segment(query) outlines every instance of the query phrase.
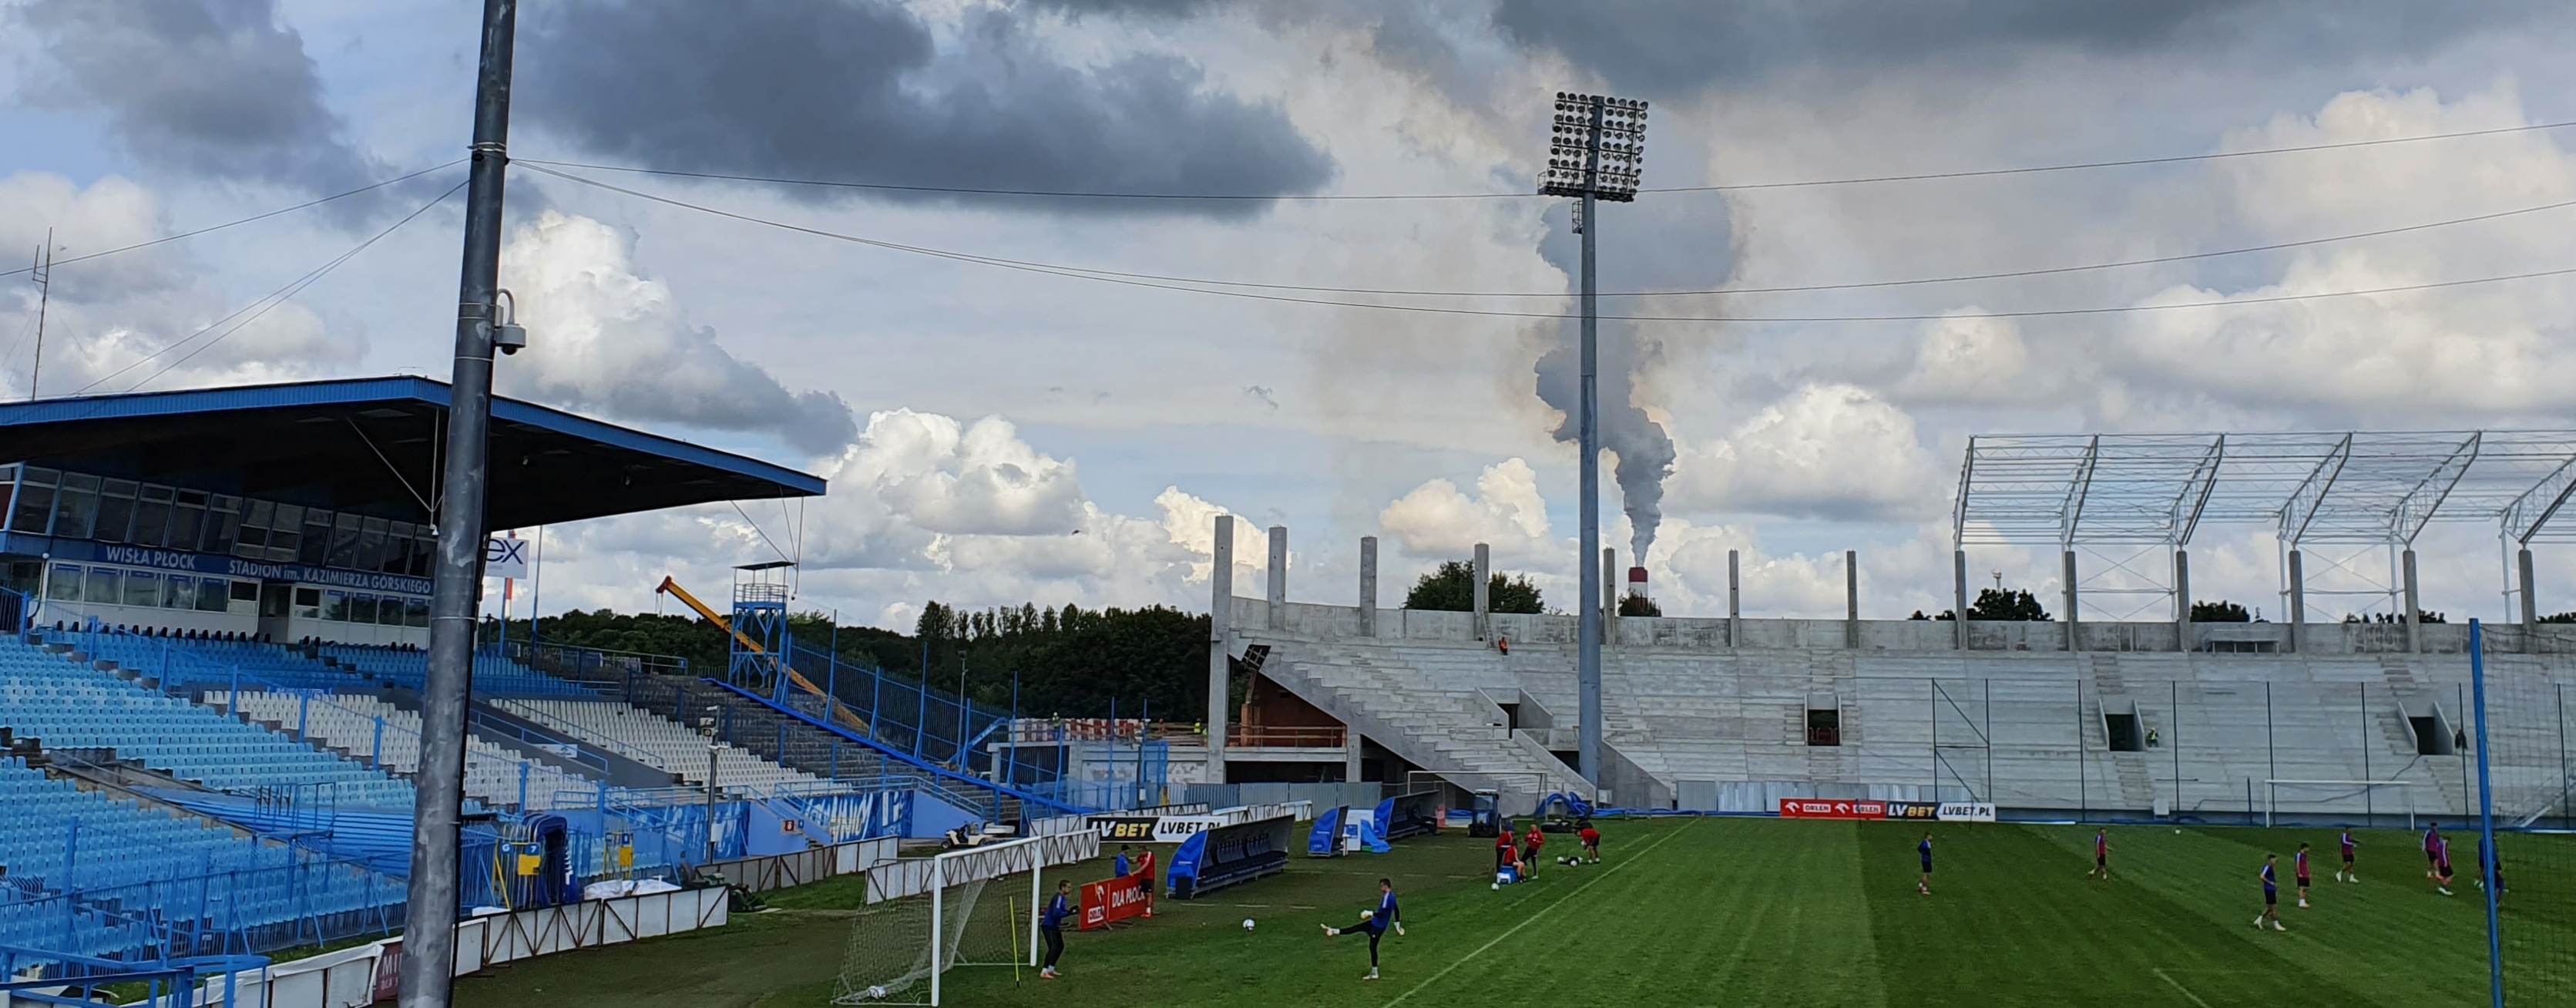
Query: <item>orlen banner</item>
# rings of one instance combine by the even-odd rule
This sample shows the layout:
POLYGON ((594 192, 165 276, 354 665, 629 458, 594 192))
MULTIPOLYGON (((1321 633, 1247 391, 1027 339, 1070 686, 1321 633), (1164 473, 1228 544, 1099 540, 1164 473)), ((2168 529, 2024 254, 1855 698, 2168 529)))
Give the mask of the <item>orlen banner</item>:
POLYGON ((1997 822, 1996 806, 1990 803, 1950 802, 1935 803, 1925 802, 1813 799, 1781 799, 1779 815, 1784 818, 1872 820, 1997 822))
POLYGON ((1887 818, 1887 803, 1882 801, 1818 799, 1781 799, 1779 815, 1785 818, 1834 819, 1861 819, 1874 820, 1887 818))
POLYGON ((1132 875, 1084 885, 1080 891, 1081 922, 1079 930, 1087 931, 1103 928, 1116 921, 1143 915, 1148 907, 1148 896, 1141 877, 1132 875))

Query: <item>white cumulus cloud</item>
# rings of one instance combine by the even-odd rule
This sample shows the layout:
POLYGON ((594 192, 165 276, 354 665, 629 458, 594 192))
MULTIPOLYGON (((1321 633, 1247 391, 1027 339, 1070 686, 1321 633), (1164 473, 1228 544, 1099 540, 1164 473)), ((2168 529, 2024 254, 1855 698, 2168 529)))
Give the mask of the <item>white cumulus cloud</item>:
POLYGON ((1913 417, 1870 390, 1845 383, 1808 384, 1754 415, 1724 439, 1684 445, 1672 479, 1673 509, 1681 511, 1725 511, 1840 518, 1903 517, 1939 510, 1947 504, 1936 463, 1918 439, 1913 417))
POLYGON ((628 420, 673 422, 716 430, 769 432, 805 453, 830 454, 848 444, 856 428, 849 409, 835 393, 814 390, 791 392, 765 368, 727 351, 712 328, 693 324, 665 282, 638 274, 631 237, 597 220, 549 211, 513 232, 501 258, 501 279, 516 301, 517 319, 530 331, 530 347, 497 368, 496 383, 506 393, 628 420))

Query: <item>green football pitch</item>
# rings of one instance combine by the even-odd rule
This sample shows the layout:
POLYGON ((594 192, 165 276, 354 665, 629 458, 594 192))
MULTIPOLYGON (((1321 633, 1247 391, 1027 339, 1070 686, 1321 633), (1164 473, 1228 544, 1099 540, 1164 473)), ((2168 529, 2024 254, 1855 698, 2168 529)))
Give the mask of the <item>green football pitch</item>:
MULTIPOLYGON (((2333 831, 2113 826, 2112 881, 2089 881, 2091 827, 1981 824, 1934 825, 1939 869, 1931 897, 1916 894, 1918 825, 1724 818, 1605 822, 1605 864, 1573 868, 1547 864, 1532 882, 1490 890, 1491 841, 1452 835, 1401 842, 1391 854, 1294 861, 1286 874, 1189 902, 1163 901, 1155 919, 1104 933, 1070 933, 1060 981, 995 967, 957 968, 945 980, 949 1005, 1431 1005, 1575 997, 1612 1006, 1748 1004, 1880 1006, 2127 1005, 2208 1008, 2241 1005, 2475 1005, 2488 1003, 2484 911, 2465 856, 2452 899, 2434 893, 2413 834, 2363 832, 2359 884, 2334 883, 2333 831), (1365 935, 1326 940, 1319 924, 1346 925, 1374 902, 1377 877, 1395 880, 1408 933, 1384 938, 1382 980, 1368 983, 1365 935), (2280 853, 2285 933, 2250 926, 2262 903, 2256 873, 2266 853, 2280 853), (2318 884, 2309 909, 2296 908, 2287 856, 2301 840, 2313 844, 2318 884)), ((467 1006, 740 1006, 817 1008, 827 1003, 859 899, 853 879, 772 894, 775 912, 739 916, 725 929, 534 960, 459 982, 456 1004, 467 1006)), ((2511 896, 2505 907, 2510 1004, 2576 1004, 2576 839, 2511 836, 2505 845, 2511 896)), ((1096 862, 1063 872, 1078 882, 1108 874, 1096 862)))

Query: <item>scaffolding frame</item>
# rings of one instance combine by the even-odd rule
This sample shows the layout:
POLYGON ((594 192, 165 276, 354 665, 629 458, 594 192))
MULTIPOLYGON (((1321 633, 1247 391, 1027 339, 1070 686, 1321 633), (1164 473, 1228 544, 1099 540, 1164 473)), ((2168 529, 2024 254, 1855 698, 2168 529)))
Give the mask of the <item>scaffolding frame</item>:
POLYGON ((2055 545, 2066 556, 2068 620, 2077 617, 2077 550, 2165 547, 2177 555, 2169 590, 2177 621, 2189 624, 2185 549, 2203 523, 2270 525, 2279 551, 2287 621, 2303 622, 2308 583, 2333 570, 2359 575, 2350 552, 2319 570, 2303 568, 2302 546, 2385 547, 2389 577, 2358 590, 2321 588, 2314 594, 2382 596, 2411 629, 2419 616, 2411 551, 2416 538, 2433 522, 2494 522, 2505 555, 2504 595, 2519 600, 2523 624, 2534 623, 2529 554, 2532 544, 2576 542, 2576 526, 2554 522, 2576 491, 2576 430, 2464 430, 2460 431, 1979 435, 1968 440, 1952 518, 1955 551, 1974 545, 2055 545))

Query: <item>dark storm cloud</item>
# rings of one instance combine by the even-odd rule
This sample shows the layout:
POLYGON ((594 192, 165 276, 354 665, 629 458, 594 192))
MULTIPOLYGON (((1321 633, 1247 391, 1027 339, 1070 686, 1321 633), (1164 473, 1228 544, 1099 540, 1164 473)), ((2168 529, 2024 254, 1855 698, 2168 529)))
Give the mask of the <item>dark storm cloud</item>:
POLYGON ((105 111, 111 135, 148 166, 216 178, 285 184, 318 191, 354 188, 383 176, 343 138, 343 123, 323 102, 321 82, 297 32, 278 24, 271 0, 37 0, 18 9, 13 20, 41 39, 24 98, 41 107, 105 111))
POLYGON ((2225 49, 2302 62, 2346 57, 2356 51, 2409 51, 2550 5, 2523 0, 2470 4, 2428 4, 2388 0, 2139 0, 2135 2, 2086 3, 2063 0, 1800 0, 1796 2, 1711 3, 1700 0, 1498 0, 1493 23, 1523 45, 1553 49, 1618 86, 1657 95, 1755 79, 1781 68, 1972 60, 2054 46, 2111 54, 2174 47, 2225 49))
MULTIPOLYGON (((954 51, 940 52, 929 27, 893 0, 786 0, 748 4, 652 3, 576 0, 547 8, 521 50, 523 113, 591 153, 653 168, 969 188, 1275 195, 1313 191, 1331 178, 1333 163, 1273 105, 1249 102, 1209 87, 1197 65, 1169 56, 1133 56, 1099 67, 1070 67, 1043 49, 1004 11, 970 13, 954 51)), ((1055 210, 1220 214, 1257 212, 1261 202, 1061 201, 988 197, 992 205, 1055 210)), ((791 187, 804 196, 822 197, 833 191, 791 187)))

